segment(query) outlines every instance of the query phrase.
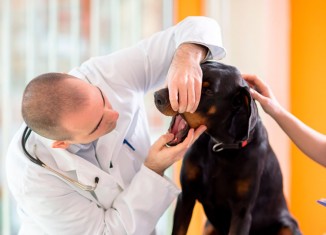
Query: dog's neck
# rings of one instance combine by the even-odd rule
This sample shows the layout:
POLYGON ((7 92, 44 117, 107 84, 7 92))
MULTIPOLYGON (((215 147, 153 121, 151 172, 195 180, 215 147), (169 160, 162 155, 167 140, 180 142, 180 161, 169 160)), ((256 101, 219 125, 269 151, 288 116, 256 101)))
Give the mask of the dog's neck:
POLYGON ((213 143, 212 147, 212 151, 215 152, 219 152, 223 150, 230 149, 239 149, 243 148, 249 144, 253 139, 256 125, 258 124, 256 119, 256 121, 253 126, 252 124, 249 131, 247 135, 244 140, 235 141, 235 143, 226 143, 222 141, 221 141, 214 137, 210 135, 210 137, 213 143))
POLYGON ((215 138, 211 136, 211 138, 214 143, 212 147, 212 151, 215 152, 219 152, 226 149, 240 149, 245 147, 250 142, 252 138, 252 134, 250 134, 245 140, 237 141, 236 143, 228 144, 218 140, 215 138))

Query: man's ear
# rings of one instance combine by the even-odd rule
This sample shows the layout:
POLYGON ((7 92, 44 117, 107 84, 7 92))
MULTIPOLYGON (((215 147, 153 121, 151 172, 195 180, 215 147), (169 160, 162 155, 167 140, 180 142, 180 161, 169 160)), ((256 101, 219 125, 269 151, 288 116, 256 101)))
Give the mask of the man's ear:
POLYGON ((67 149, 70 145, 71 144, 66 141, 54 141, 52 144, 52 148, 56 148, 67 149))

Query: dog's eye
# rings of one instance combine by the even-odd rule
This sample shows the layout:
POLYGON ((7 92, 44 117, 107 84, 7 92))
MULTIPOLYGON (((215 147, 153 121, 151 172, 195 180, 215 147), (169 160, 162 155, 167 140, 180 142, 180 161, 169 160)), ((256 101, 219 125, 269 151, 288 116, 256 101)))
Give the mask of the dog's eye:
POLYGON ((209 96, 213 96, 214 95, 214 91, 210 89, 205 89, 204 93, 209 96))

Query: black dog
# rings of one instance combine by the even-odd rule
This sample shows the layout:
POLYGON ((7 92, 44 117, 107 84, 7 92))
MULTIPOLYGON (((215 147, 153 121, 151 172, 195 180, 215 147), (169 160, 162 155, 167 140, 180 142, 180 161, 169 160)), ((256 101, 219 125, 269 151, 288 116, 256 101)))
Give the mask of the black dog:
POLYGON ((155 92, 155 104, 162 113, 169 116, 174 116, 169 131, 174 133, 176 138, 168 144, 176 145, 184 139, 190 127, 195 128, 202 124, 207 125, 207 130, 193 145, 186 154, 182 164, 181 177, 182 193, 179 195, 174 217, 173 234, 177 235, 186 234, 196 199, 202 204, 210 225, 214 227, 208 234, 227 235, 285 235, 290 234, 297 235, 301 234, 296 221, 289 213, 283 191, 282 175, 278 161, 269 143, 266 130, 259 118, 256 105, 250 94, 248 85, 242 78, 238 70, 234 67, 211 61, 202 64, 203 78, 201 99, 197 110, 194 114, 189 113, 179 114, 172 110, 168 97, 168 89, 163 89, 155 92))

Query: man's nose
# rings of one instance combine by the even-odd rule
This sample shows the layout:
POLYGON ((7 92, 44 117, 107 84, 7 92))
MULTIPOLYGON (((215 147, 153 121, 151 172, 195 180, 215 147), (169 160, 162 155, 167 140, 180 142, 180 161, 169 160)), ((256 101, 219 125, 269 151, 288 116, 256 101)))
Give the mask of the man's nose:
POLYGON ((119 117, 119 113, 116 111, 112 109, 108 109, 107 112, 107 114, 111 120, 112 121, 117 121, 119 117))

